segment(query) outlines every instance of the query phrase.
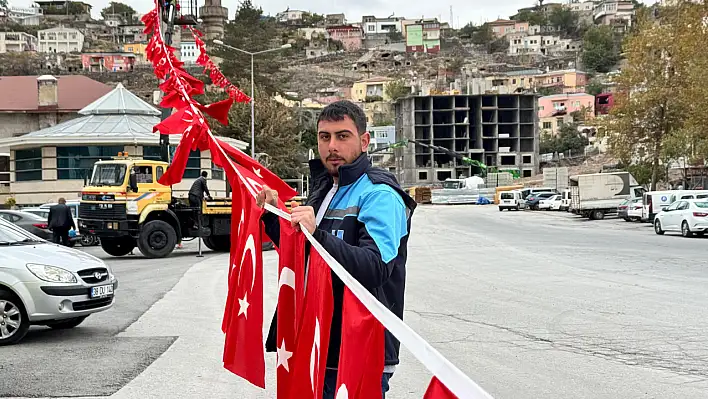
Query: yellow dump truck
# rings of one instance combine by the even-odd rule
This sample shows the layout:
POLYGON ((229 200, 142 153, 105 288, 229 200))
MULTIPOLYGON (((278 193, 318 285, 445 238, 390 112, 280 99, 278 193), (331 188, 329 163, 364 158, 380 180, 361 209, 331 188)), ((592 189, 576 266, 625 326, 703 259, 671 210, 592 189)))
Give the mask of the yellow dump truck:
POLYGON ((168 256, 182 239, 198 237, 200 224, 203 242, 209 248, 216 251, 230 251, 231 198, 215 198, 210 201, 203 201, 201 210, 190 206, 187 201, 174 197, 171 187, 162 185, 157 182, 167 169, 168 163, 133 157, 121 153, 110 160, 96 162, 89 185, 83 189, 79 209, 80 229, 94 234, 100 238, 102 248, 111 256, 123 256, 129 253, 137 246, 147 258, 160 258, 168 256))

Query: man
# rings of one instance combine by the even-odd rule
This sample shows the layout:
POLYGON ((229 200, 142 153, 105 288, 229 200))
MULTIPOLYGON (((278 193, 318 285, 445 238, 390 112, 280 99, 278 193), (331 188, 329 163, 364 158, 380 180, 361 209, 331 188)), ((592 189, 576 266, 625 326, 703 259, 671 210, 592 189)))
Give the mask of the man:
MULTIPOLYGON (((405 265, 411 216, 416 204, 399 186, 394 176, 386 171, 372 167, 366 151, 370 141, 370 135, 366 130, 366 117, 361 108, 348 101, 338 101, 324 108, 318 120, 318 148, 320 159, 310 160, 310 167, 312 187, 305 205, 292 207, 292 222, 296 227, 300 222, 344 268, 397 316, 402 318, 405 286, 405 265)), ((332 277, 334 304, 324 388, 324 399, 333 399, 335 395, 341 336, 342 309, 344 284, 333 272, 332 277)), ((385 366, 382 378, 382 397, 388 390, 388 384, 398 362, 400 343, 387 331, 385 335, 385 366)), ((279 223, 276 215, 266 212, 263 217, 266 232, 275 244, 279 244, 279 223)), ((277 192, 266 187, 256 196, 260 207, 266 202, 277 206, 277 192)), ((276 319, 274 315, 266 345, 267 352, 276 351, 276 319)))
POLYGON ((208 189, 207 182, 208 173, 206 171, 202 171, 200 177, 195 180, 190 190, 188 195, 189 203, 191 207, 196 207, 201 209, 205 192, 208 198, 211 197, 208 189))
POLYGON ((69 231, 76 228, 70 208, 66 204, 66 200, 63 198, 59 198, 58 203, 50 208, 48 216, 48 228, 53 232, 53 242, 59 244, 66 246, 70 246, 69 237, 69 231))

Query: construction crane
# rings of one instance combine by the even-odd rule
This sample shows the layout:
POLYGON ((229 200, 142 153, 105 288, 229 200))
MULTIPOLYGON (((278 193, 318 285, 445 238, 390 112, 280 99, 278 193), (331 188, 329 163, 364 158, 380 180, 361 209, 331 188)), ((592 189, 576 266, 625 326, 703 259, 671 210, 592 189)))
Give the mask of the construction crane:
MULTIPOLYGON (((180 26, 195 26, 197 23, 197 0, 158 0, 161 20, 165 27, 161 31, 163 36, 162 39, 167 46, 172 46, 175 25, 180 26)), ((170 163, 170 141, 168 132, 160 132, 160 140, 159 138, 161 157, 162 161, 170 163)), ((172 108, 162 108, 161 120, 167 119, 172 113, 172 108)), ((165 79, 169 78, 166 75, 165 79)))
POLYGON ((424 147, 432 149, 435 151, 441 152, 456 158, 464 165, 476 167, 486 176, 487 170, 487 166, 481 162, 470 158, 458 152, 442 147, 421 142, 413 139, 406 139, 393 143, 387 147, 379 148, 368 153, 371 154, 377 153, 382 151, 405 147, 411 143, 424 147))

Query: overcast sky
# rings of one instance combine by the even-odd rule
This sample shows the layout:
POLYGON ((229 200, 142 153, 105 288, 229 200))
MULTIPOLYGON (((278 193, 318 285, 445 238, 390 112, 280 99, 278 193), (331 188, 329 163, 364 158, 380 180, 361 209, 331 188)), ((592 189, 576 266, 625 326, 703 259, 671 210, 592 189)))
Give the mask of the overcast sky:
MULTIPOLYGON (((462 26, 471 21, 478 24, 485 21, 492 21, 499 17, 506 18, 515 13, 518 8, 526 7, 534 5, 534 0, 501 0, 497 1, 481 0, 448 0, 444 2, 417 0, 361 0, 350 2, 336 2, 329 0, 254 0, 253 3, 263 9, 265 14, 273 15, 288 8, 314 12, 322 14, 344 12, 349 22, 361 21, 361 15, 374 15, 378 17, 385 17, 392 15, 409 18, 436 17, 445 22, 451 22, 457 29, 458 23, 462 26), (450 5, 453 12, 453 21, 450 21, 450 5)), ((131 6, 140 13, 144 13, 153 7, 153 2, 149 0, 125 0, 122 2, 131 6)), ((93 13, 96 19, 100 14, 100 10, 109 4, 109 0, 83 0, 93 5, 93 13)), ((237 0, 222 0, 222 5, 228 8, 230 19, 233 15, 238 5, 237 0)), ((31 0, 9 0, 10 5, 21 6, 28 6, 32 4, 31 0)), ((204 4, 204 0, 197 0, 200 6, 204 4)), ((565 2, 568 0, 556 0, 565 2)))

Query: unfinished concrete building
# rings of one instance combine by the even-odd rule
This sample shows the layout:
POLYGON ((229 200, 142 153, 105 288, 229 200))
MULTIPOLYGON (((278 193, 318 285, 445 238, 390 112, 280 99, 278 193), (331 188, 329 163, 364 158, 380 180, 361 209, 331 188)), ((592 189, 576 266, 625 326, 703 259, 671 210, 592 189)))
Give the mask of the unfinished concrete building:
MULTIPOLYGON (((407 139, 445 148, 481 162, 500 171, 515 170, 523 177, 536 175, 538 168, 539 138, 537 118, 537 100, 534 94, 519 94, 493 95, 453 95, 413 96, 399 100, 396 106, 397 140, 407 139)), ((405 185, 443 182, 449 178, 461 178, 473 176, 477 169, 464 164, 453 155, 412 143, 403 149, 403 170, 399 172, 399 177, 405 185)))

